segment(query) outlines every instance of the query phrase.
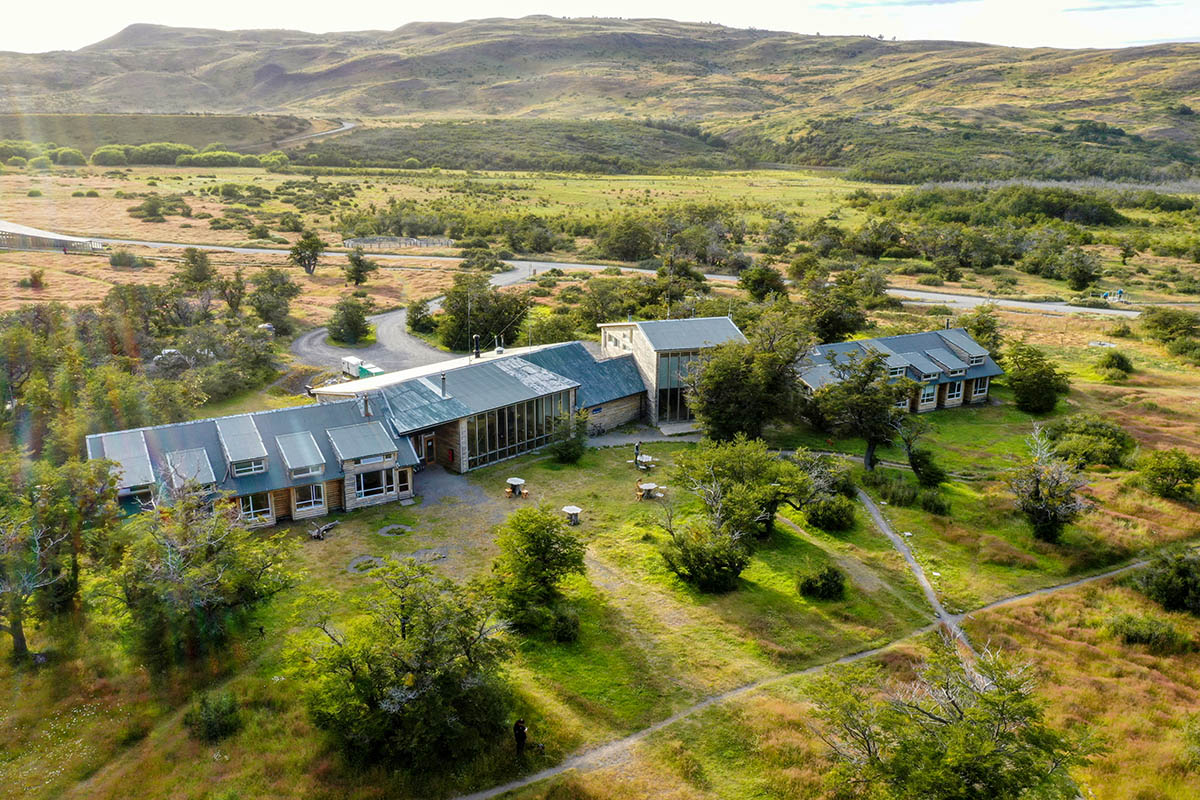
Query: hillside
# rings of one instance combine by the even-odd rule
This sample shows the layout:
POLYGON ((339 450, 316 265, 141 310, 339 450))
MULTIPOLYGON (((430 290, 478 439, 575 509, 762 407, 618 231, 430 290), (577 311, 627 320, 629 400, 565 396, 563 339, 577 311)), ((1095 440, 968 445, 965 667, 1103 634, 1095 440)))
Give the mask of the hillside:
MULTIPOLYGON (((696 123, 767 160, 853 165, 862 159, 846 157, 881 132, 908 131, 908 150, 920 156, 945 143, 928 135, 982 131, 988 147, 967 146, 981 159, 1013 157, 1007 135, 1034 133, 1051 138, 1088 119, 1111 127, 1076 138, 1095 148, 1118 145, 1147 163, 1128 177, 1150 177, 1190 171, 1200 123, 1187 105, 1200 106, 1200 44, 1171 44, 1115 50, 1021 49, 974 43, 927 41, 890 42, 862 37, 827 37, 659 20, 525 18, 412 24, 391 31, 315 34, 291 31, 218 31, 136 25, 80 51, 0 55, 0 94, 6 107, 25 111, 289 113, 434 120, 498 117, 565 119, 668 119, 696 123)), ((1073 146, 1049 161, 1088 162, 1089 149, 1073 146)), ((1096 172, 1086 165, 1072 172, 1096 172)))

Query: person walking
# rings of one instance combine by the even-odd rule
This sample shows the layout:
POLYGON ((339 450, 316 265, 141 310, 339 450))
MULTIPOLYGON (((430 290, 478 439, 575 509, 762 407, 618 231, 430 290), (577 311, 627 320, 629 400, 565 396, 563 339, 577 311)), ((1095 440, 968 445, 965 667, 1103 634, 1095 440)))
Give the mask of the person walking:
POLYGON ((513 732, 516 748, 518 758, 524 758, 524 754, 527 740, 527 727, 523 718, 517 720, 513 727, 513 732))
POLYGON ((640 460, 640 454, 641 444, 639 440, 635 444, 635 458, 634 460, 635 466, 640 468, 641 465, 640 460))

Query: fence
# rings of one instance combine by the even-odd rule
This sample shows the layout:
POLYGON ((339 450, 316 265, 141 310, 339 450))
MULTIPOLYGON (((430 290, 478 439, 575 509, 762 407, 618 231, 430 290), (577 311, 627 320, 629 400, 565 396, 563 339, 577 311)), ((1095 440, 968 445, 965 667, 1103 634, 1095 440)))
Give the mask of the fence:
POLYGON ((454 247, 454 240, 447 238, 424 238, 402 237, 373 236, 369 237, 358 237, 343 240, 343 246, 350 248, 361 248, 365 250, 375 250, 411 247, 454 247))

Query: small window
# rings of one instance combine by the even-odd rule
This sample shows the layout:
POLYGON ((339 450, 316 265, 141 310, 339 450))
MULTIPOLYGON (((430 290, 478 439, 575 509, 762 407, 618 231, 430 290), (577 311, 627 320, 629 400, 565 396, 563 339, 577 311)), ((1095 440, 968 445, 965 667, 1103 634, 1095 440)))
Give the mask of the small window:
POLYGON ((985 356, 975 355, 970 357, 970 362, 969 362, 971 366, 978 366, 983 364, 985 360, 985 356))
POLYGON ((324 489, 323 485, 318 483, 295 488, 295 507, 297 511, 308 510, 324 507, 324 489))
POLYGON ((266 472, 266 460, 260 458, 251 460, 235 462, 231 465, 234 477, 239 477, 266 472))
POLYGON ((291 474, 293 478, 303 478, 322 474, 324 470, 324 465, 312 465, 293 470, 291 474))
POLYGON ((931 384, 923 387, 920 398, 920 404, 925 405, 935 402, 937 391, 937 384, 931 384))
POLYGON ((243 520, 252 522, 271 517, 269 493, 263 492, 239 497, 241 516, 243 520))
POLYGON ((889 369, 889 377, 898 377, 904 375, 906 367, 893 367, 889 369))
POLYGON ((356 465, 366 465, 380 463, 385 460, 385 456, 380 455, 365 457, 354 460, 356 465))
POLYGON ((958 377, 964 375, 965 370, 961 369, 956 369, 958 370, 953 370, 948 373, 952 377, 958 377))
POLYGON ((938 373, 926 373, 922 375, 922 380, 934 380, 938 378, 938 373))
POLYGON ((904 409, 908 409, 910 404, 910 398, 906 396, 898 400, 895 404, 896 408, 904 409))
POLYGON ((989 377, 984 377, 977 380, 974 385, 973 394, 974 397, 979 397, 987 394, 989 386, 989 377))

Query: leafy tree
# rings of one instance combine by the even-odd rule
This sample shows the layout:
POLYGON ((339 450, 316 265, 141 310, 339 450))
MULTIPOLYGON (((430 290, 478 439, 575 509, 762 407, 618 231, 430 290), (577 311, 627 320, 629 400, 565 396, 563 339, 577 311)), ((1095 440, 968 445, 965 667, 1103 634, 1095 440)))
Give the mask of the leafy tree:
POLYGON ((180 283, 187 289, 199 289, 212 283, 217 276, 217 272, 212 266, 207 253, 194 247, 189 247, 184 250, 183 261, 176 274, 180 283))
POLYGON ((788 215, 781 213, 775 216, 768 224, 765 236, 766 249, 770 252, 778 254, 784 252, 787 248, 798 236, 798 229, 793 219, 788 215))
POLYGON ((128 522, 128 540, 113 578, 130 617, 141 653, 158 668, 174 661, 194 658, 224 644, 255 609, 294 584, 295 578, 286 566, 291 547, 282 535, 265 538, 246 529, 236 505, 223 500, 212 506, 206 493, 192 487, 179 492, 156 513, 142 513, 128 522))
POLYGON ((811 525, 829 532, 845 531, 852 528, 855 520, 854 503, 846 497, 839 495, 832 495, 819 498, 805 508, 805 518, 811 525))
POLYGON ((830 362, 835 378, 813 394, 813 402, 822 417, 827 420, 844 436, 858 436, 866 441, 864 464, 869 471, 875 468, 875 452, 878 446, 890 444, 895 436, 900 417, 908 412, 897 408, 897 403, 910 396, 915 389, 915 383, 907 378, 889 382, 888 368, 883 355, 877 352, 864 356, 853 354, 830 362))
POLYGON ((821 343, 839 342, 867 326, 867 316, 861 305, 861 297, 853 285, 836 284, 832 285, 810 285, 805 292, 805 302, 802 307, 806 325, 821 343))
POLYGON ((46 528, 35 525, 27 515, 10 514, 0 519, 0 615, 0 631, 11 636, 13 660, 22 660, 30 656, 25 630, 25 623, 30 611, 30 603, 36 593, 49 587, 66 576, 56 568, 52 554, 69 536, 65 533, 53 532, 46 528))
POLYGON ((817 571, 802 575, 797 582, 797 589, 802 596, 812 599, 823 600, 840 600, 844 598, 846 579, 845 575, 841 570, 830 564, 817 571))
POLYGON ((500 673, 508 648, 499 635, 504 628, 496 615, 496 604, 475 585, 462 586, 439 576, 427 565, 389 559, 373 573, 376 585, 367 597, 353 601, 355 613, 342 626, 335 622, 331 611, 344 605, 347 598, 327 589, 305 599, 301 619, 308 631, 293 640, 289 659, 301 680, 310 715, 318 728, 328 731, 347 756, 356 762, 386 761, 390 766, 431 768, 438 764, 459 764, 502 736, 509 704, 500 673))
POLYGON ((580 410, 574 413, 564 414, 554 421, 553 433, 547 449, 560 464, 577 463, 582 457, 587 449, 589 411, 580 410))
POLYGON ((747 292, 754 301, 761 302, 773 295, 786 296, 787 289, 782 276, 778 271, 772 267, 760 264, 743 270, 739 275, 738 286, 747 292))
POLYGON ((1140 461, 1139 470, 1141 478, 1147 489, 1158 496, 1166 497, 1185 498, 1191 495, 1194 484, 1200 477, 1200 460, 1179 448, 1151 451, 1140 461))
POLYGON ((1184 550, 1176 552, 1159 554, 1145 569, 1135 573, 1130 580, 1134 587, 1169 611, 1185 611, 1200 616, 1200 554, 1193 551, 1184 550))
POLYGON ((909 465, 921 486, 934 488, 946 481, 947 473, 935 461, 931 450, 917 446, 919 442, 931 429, 930 425, 923 417, 913 414, 904 414, 894 418, 896 432, 903 445, 909 465))
POLYGON ((367 338, 371 332, 371 325, 366 314, 372 309, 370 301, 362 301, 352 296, 348 295, 343 297, 334 305, 334 310, 328 325, 329 336, 335 341, 350 344, 355 344, 367 338))
POLYGON ((651 257, 654 253, 655 241, 654 233, 644 221, 634 216, 623 216, 612 220, 596 234, 596 245, 601 254, 609 258, 624 261, 640 261, 651 257))
POLYGON ((429 308, 429 299, 421 299, 412 301, 407 307, 407 325, 414 333, 431 333, 438 327, 429 308))
POLYGON ((242 268, 238 266, 232 275, 220 278, 217 282, 217 290, 227 307, 230 314, 235 316, 239 313, 240 307, 246 293, 246 284, 242 268))
POLYGON ((247 297, 248 304, 264 322, 271 323, 280 334, 289 333, 291 328, 288 318, 291 301, 301 294, 301 289, 282 268, 269 267, 261 270, 251 278, 254 288, 247 297))
POLYGON ((506 270, 506 266, 499 256, 488 247, 476 248, 464 251, 464 257, 460 264, 463 269, 477 270, 483 272, 497 272, 506 270))
POLYGON ((1129 258, 1136 256, 1140 252, 1138 246, 1132 238, 1124 237, 1119 241, 1119 252, 1122 265, 1126 265, 1129 258))
POLYGON ((1072 800, 1080 793, 1070 776, 1070 769, 1086 764, 1098 748, 1085 737, 1068 736, 1051 728, 1037 699, 1032 669, 1013 663, 999 653, 986 651, 967 668, 960 660, 953 643, 943 640, 920 668, 915 681, 901 685, 883 684, 878 668, 858 665, 820 676, 811 690, 820 726, 817 733, 828 746, 835 769, 826 777, 829 785, 852 797, 906 800, 960 800, 970 798, 993 800, 1024 800, 1028 798, 1072 800))
POLYGON ((729 440, 739 434, 755 437, 760 435, 765 425, 789 417, 795 407, 797 398, 795 362, 801 343, 799 332, 789 318, 773 311, 762 319, 748 342, 730 342, 703 351, 685 377, 688 403, 708 436, 718 440, 729 440))
POLYGON ((681 579, 703 592, 722 593, 735 589, 741 573, 749 565, 750 555, 748 536, 743 533, 731 533, 707 521, 688 520, 682 524, 675 523, 672 509, 668 508, 660 526, 668 533, 670 540, 661 552, 669 569, 681 579))
POLYGON ((306 231, 290 250, 288 258, 289 262, 300 267, 309 275, 313 275, 326 245, 314 231, 306 231))
POLYGON ((1184 310, 1165 307, 1151 307, 1143 311, 1139 318, 1142 328, 1151 338, 1168 343, 1182 339, 1193 338, 1200 334, 1200 314, 1184 310))
POLYGON ((1065 251, 1059 259, 1058 272, 1060 276, 1068 282, 1068 287, 1075 291, 1082 291, 1097 281, 1101 274, 1100 262, 1096 256, 1078 247, 1072 247, 1065 251))
POLYGON ((1037 428, 1028 440, 1030 459, 1009 474, 1008 484, 1018 508, 1030 522, 1035 538, 1052 543, 1057 542, 1064 527, 1091 508, 1091 504, 1079 492, 1087 483, 1069 463, 1055 456, 1052 441, 1041 428, 1037 428))
POLYGON ((355 250, 347 255, 348 263, 343 269, 347 281, 355 286, 364 284, 371 273, 379 269, 379 264, 365 257, 361 248, 355 248, 355 250))
POLYGON ((1070 388, 1067 376, 1053 365, 1041 350, 1024 342, 1014 342, 1008 346, 1004 356, 1005 377, 1014 394, 1017 407, 1024 412, 1041 414, 1053 411, 1060 395, 1068 393, 1070 388))
POLYGON ((989 302, 978 306, 971 311, 960 315, 957 319, 957 324, 966 330, 973 340, 988 350, 993 358, 999 358, 1003 344, 1003 339, 1000 329, 1000 321, 997 315, 995 306, 989 302))
POLYGON ((550 605, 561 597, 560 584, 572 574, 584 574, 586 569, 584 561, 585 545, 581 538, 566 526, 562 516, 547 507, 524 508, 510 514, 499 530, 496 541, 500 554, 493 566, 493 573, 509 619, 519 619, 528 607, 550 605))
POLYGON ((475 273, 459 273, 443 299, 443 309, 438 328, 439 339, 443 345, 453 350, 463 351, 470 348, 473 335, 478 335, 484 347, 506 334, 512 339, 519 331, 529 309, 528 297, 522 292, 503 292, 491 286, 487 276, 475 273))

